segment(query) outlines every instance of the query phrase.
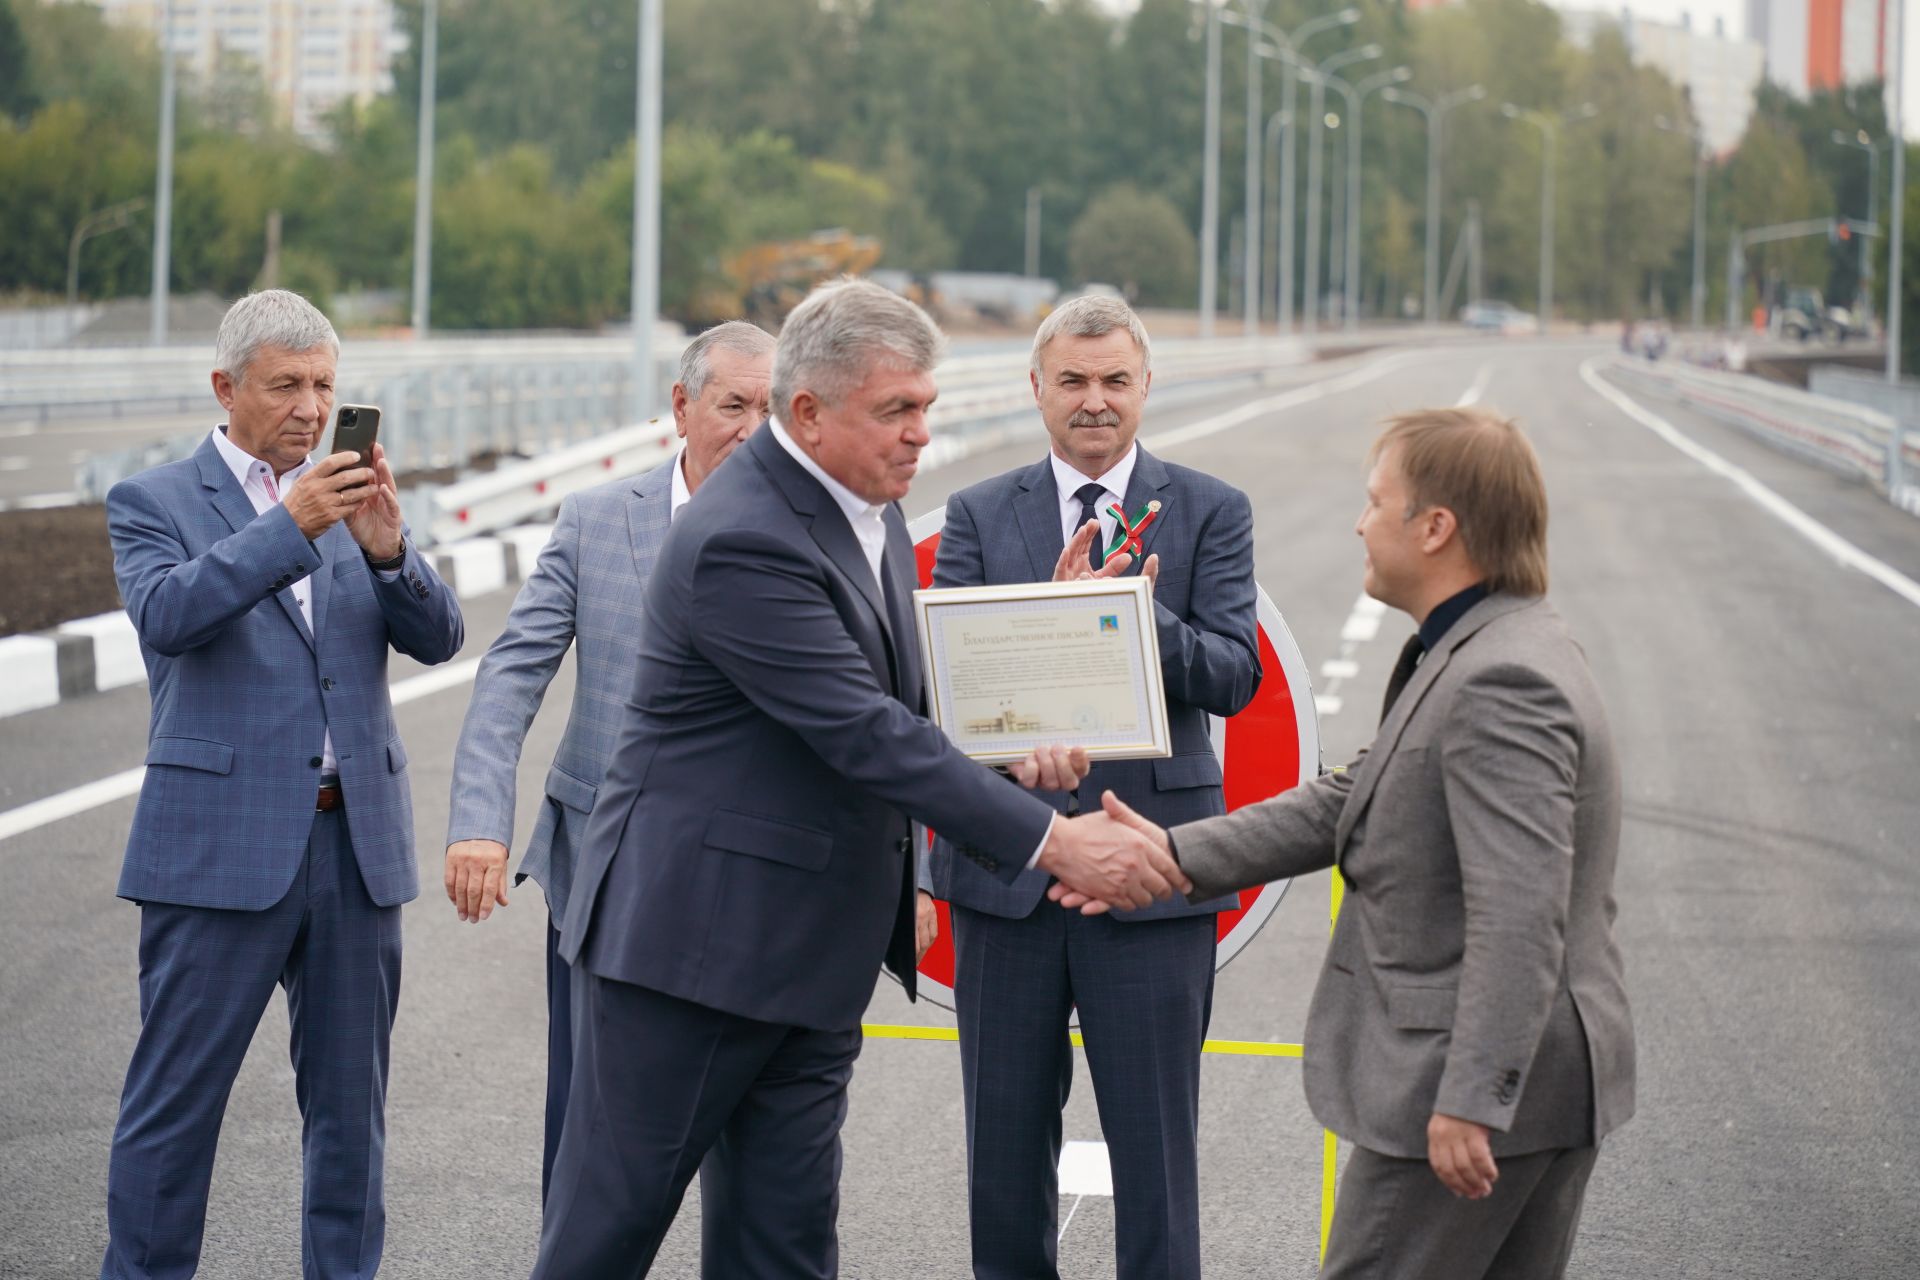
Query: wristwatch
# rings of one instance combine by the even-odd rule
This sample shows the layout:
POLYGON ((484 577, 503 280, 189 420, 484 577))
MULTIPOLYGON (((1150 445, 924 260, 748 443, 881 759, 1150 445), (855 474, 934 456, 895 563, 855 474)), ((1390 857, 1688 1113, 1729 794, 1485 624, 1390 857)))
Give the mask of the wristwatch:
POLYGON ((363 549, 363 555, 371 571, 384 572, 396 571, 402 567, 406 558, 406 548, 403 540, 399 553, 389 559, 377 560, 363 549))

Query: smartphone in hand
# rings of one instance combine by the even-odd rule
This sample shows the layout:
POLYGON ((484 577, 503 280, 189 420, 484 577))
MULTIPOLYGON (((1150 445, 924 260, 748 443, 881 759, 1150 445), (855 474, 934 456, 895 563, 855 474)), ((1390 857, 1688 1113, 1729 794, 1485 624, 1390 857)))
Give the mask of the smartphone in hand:
POLYGON ((373 449, 382 412, 377 406, 342 404, 337 407, 334 434, 330 454, 345 451, 357 452, 360 466, 369 467, 373 465, 373 449))

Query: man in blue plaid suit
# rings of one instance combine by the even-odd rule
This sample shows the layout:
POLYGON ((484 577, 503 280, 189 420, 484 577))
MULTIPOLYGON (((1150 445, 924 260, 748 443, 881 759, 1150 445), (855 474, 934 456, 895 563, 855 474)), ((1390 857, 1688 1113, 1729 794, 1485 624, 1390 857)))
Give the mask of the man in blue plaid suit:
MULTIPOLYGON (((1007 884, 940 841, 928 861, 928 887, 951 903, 966 1120, 973 1268, 980 1280, 1056 1277, 1057 1174, 1064 1106, 1074 1071, 1067 1022, 1076 1005, 1113 1174, 1118 1277, 1198 1276, 1200 1269, 1197 1121, 1200 1059, 1213 990, 1216 914, 1230 899, 1193 903, 1181 899, 1097 918, 1063 912, 1044 900, 1048 877, 1034 869, 1007 884)), ((1214 477, 1163 462, 1135 442, 1151 379, 1147 333, 1124 301, 1088 296, 1063 304, 1034 336, 1031 379, 1052 446, 1047 458, 962 490, 950 499, 934 572, 936 588, 1080 577, 1093 571, 1088 548, 1118 546, 1125 533, 1112 510, 1119 506, 1129 531, 1147 520, 1131 559, 1120 552, 1100 566, 1098 577, 1134 566, 1155 580, 1153 603, 1173 754, 1162 760, 1097 762, 1078 792, 1082 807, 1097 810, 1104 790, 1168 823, 1224 813, 1222 769, 1210 742, 1209 716, 1232 717, 1251 700, 1259 683, 1250 503, 1243 493, 1214 477)))
POLYGON ((339 342, 326 318, 298 295, 272 289, 235 302, 217 333, 213 390, 229 417, 192 456, 116 484, 106 500, 118 585, 141 642, 153 703, 146 768, 117 892, 140 905, 140 1033, 127 1076, 111 1153, 103 1280, 190 1276, 198 1266, 216 1140, 229 1091, 275 985, 286 988, 304 1155, 302 1266, 306 1278, 372 1277, 384 1240, 384 1091, 401 968, 401 905, 418 894, 407 758, 394 723, 386 673, 389 648, 431 664, 451 659, 464 639, 457 601, 406 537, 391 472, 377 444, 369 467, 354 452, 313 460, 331 407, 339 342))
POLYGON ((578 642, 578 672, 569 720, 544 786, 544 798, 515 882, 531 878, 545 890, 549 908, 546 960, 549 1054, 542 1183, 544 1200, 566 1107, 572 1059, 569 968, 559 957, 556 921, 564 918, 579 838, 595 800, 633 686, 643 626, 645 587, 671 518, 721 462, 766 419, 774 339, 751 323, 734 320, 701 333, 684 349, 672 398, 676 429, 686 445, 676 457, 638 478, 624 478, 569 496, 561 505, 555 530, 515 603, 503 631, 483 659, 455 754, 445 870, 445 888, 463 920, 479 922, 507 903, 506 868, 514 828, 515 775, 526 733, 569 647, 578 642))

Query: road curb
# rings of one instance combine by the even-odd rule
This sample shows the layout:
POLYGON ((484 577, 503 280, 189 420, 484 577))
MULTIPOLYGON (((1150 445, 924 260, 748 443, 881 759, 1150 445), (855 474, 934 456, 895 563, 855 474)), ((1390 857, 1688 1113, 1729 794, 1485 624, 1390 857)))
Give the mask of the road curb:
MULTIPOLYGON (((147 680, 135 626, 123 609, 67 622, 50 630, 0 638, 0 719, 147 680)), ((552 524, 530 524, 502 531, 499 536, 470 539, 425 551, 435 569, 462 600, 523 582, 552 533, 552 524)))

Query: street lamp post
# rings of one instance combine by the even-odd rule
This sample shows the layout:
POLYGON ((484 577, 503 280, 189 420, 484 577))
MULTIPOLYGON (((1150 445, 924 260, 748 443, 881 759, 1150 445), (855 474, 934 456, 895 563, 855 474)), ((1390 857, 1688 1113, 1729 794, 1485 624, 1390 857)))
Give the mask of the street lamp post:
POLYGON ((1690 317, 1691 327, 1697 331, 1703 326, 1705 292, 1704 259, 1705 192, 1704 185, 1707 150, 1704 138, 1696 125, 1684 131, 1664 115, 1656 115, 1652 122, 1661 130, 1678 134, 1684 132, 1690 140, 1694 155, 1694 193, 1692 271, 1690 317))
POLYGON ((1328 82, 1343 95, 1351 125, 1347 171, 1348 184, 1344 298, 1345 326, 1348 332, 1357 331, 1359 310, 1361 157, 1361 117, 1365 98, 1374 91, 1405 82, 1412 77, 1410 68, 1401 66, 1370 76, 1353 85, 1336 76, 1327 77, 1328 82))
POLYGON ((167 339, 170 260, 170 234, 175 123, 175 72, 170 0, 163 0, 161 7, 160 34, 162 73, 151 293, 150 341, 154 346, 164 345, 167 339))
MULTIPOLYGON (((1285 146, 1280 155, 1280 170, 1277 307, 1279 329, 1283 335, 1293 331, 1293 235, 1295 196, 1294 132, 1291 126, 1297 106, 1297 81, 1300 73, 1311 69, 1298 55, 1297 49, 1314 35, 1360 21, 1359 9, 1349 7, 1308 20, 1288 34, 1249 11, 1238 16, 1222 11, 1220 21, 1247 28, 1253 55, 1283 63, 1282 107, 1279 113, 1287 123, 1285 146), (1271 44, 1260 48, 1257 36, 1264 36, 1271 44)), ((1250 187, 1257 192, 1262 181, 1258 166, 1249 167, 1250 187)), ((1258 206, 1249 201, 1249 225, 1258 225, 1258 206)))
POLYGON ((1316 333, 1319 310, 1320 264, 1321 171, 1325 120, 1325 88, 1333 72, 1344 66, 1381 56, 1381 46, 1372 43, 1336 53, 1322 61, 1307 74, 1311 88, 1309 117, 1308 200, 1305 252, 1305 284, 1303 294, 1303 328, 1308 337, 1316 333))
POLYGON ((1201 263, 1198 334, 1203 339, 1212 338, 1217 293, 1219 192, 1219 161, 1221 50, 1220 12, 1215 0, 1206 0, 1206 94, 1204 116, 1203 180, 1200 247, 1201 263))
POLYGON ((437 0, 426 0, 423 18, 421 77, 416 172, 416 197, 412 286, 411 328, 416 339, 424 339, 428 334, 430 311, 432 191, 434 150, 434 113, 437 71, 437 0))
POLYGON ((1242 7, 1249 27, 1247 42, 1244 187, 1245 205, 1243 241, 1243 326, 1246 334, 1252 336, 1258 332, 1260 306, 1259 265, 1261 237, 1259 233, 1260 177, 1261 155, 1260 140, 1262 81, 1258 32, 1267 0, 1242 0, 1242 7))
POLYGON ((1543 143, 1540 268, 1536 324, 1537 332, 1545 334, 1550 320, 1553 294, 1554 186, 1555 150, 1561 123, 1591 118, 1599 112, 1595 104, 1588 103, 1559 115, 1522 108, 1510 102, 1502 104, 1502 114, 1511 119, 1523 119, 1539 128, 1543 143))
POLYGON ((660 162, 662 95, 662 0, 640 0, 638 32, 637 123, 635 142, 635 202, 633 226, 632 299, 635 422, 645 422, 655 411, 655 369, 653 355, 653 336, 659 308, 660 215, 660 162))
POLYGON ((1438 270, 1441 191, 1440 153, 1442 120, 1448 111, 1467 102, 1482 100, 1486 95, 1485 87, 1477 84, 1439 96, 1431 101, 1417 94, 1394 88, 1386 89, 1382 95, 1385 99, 1420 111, 1426 118, 1428 130, 1424 299, 1424 314, 1428 324, 1438 324, 1438 270))

